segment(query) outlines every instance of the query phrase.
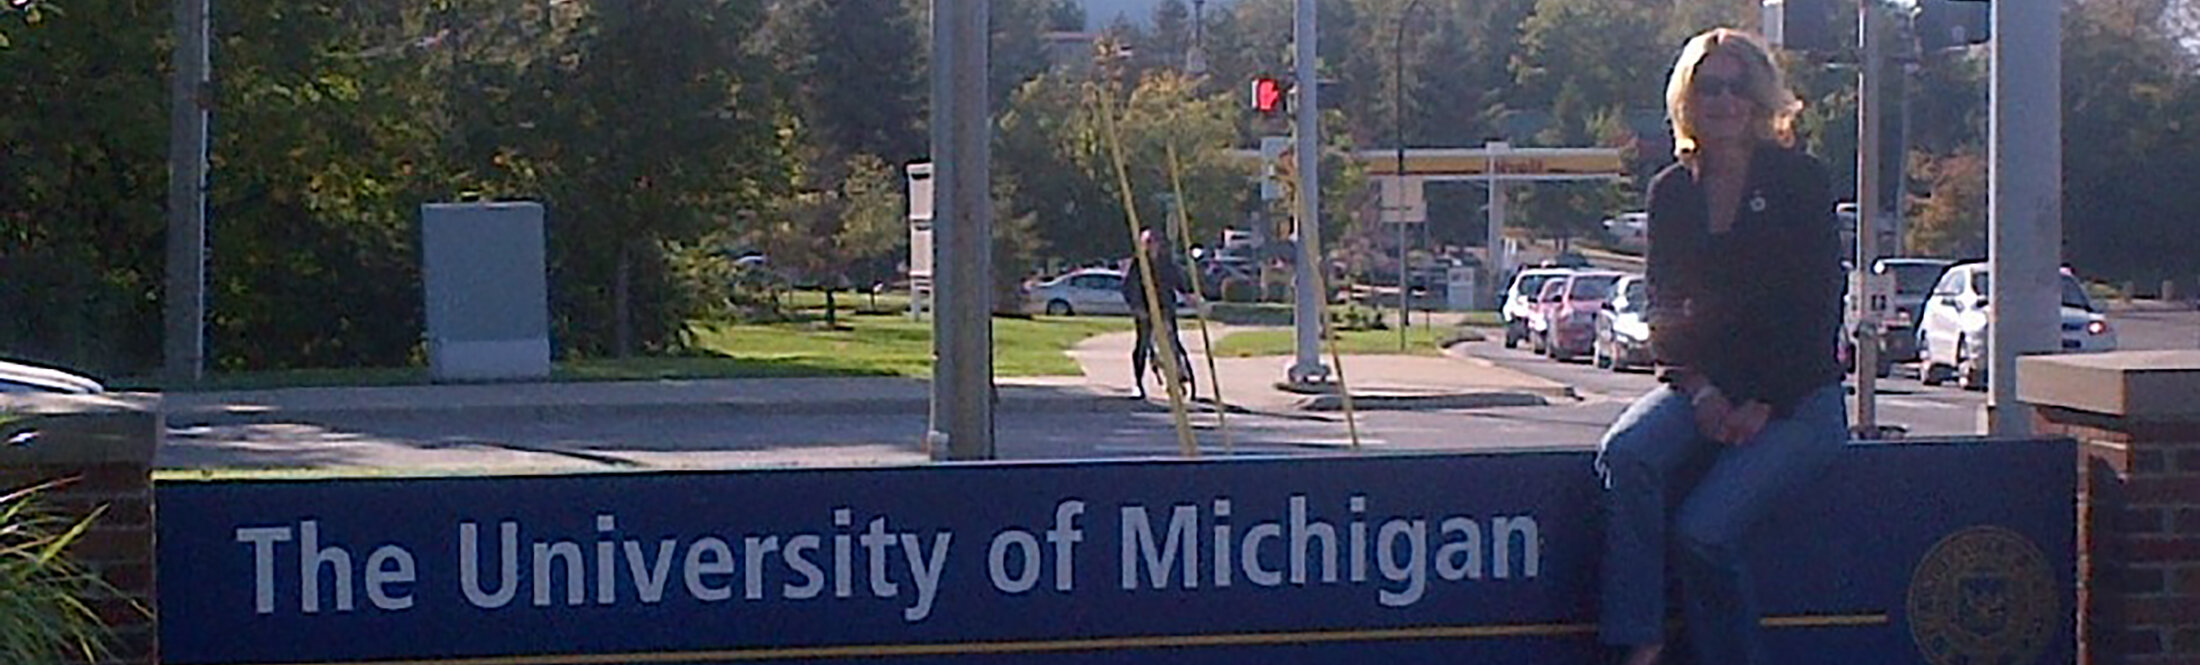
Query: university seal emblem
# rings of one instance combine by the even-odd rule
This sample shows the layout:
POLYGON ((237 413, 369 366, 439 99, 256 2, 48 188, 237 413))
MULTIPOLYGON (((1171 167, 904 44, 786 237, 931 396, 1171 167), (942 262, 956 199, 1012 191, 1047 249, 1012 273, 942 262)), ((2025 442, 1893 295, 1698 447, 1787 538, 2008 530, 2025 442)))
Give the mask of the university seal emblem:
POLYGON ((1937 543, 1917 566, 1910 584, 1907 605, 1908 621, 1917 647, 1932 665, 2029 665, 2038 661, 2059 611, 2053 576, 2044 555, 2030 539, 2009 529, 1980 525, 1957 532, 1937 543))

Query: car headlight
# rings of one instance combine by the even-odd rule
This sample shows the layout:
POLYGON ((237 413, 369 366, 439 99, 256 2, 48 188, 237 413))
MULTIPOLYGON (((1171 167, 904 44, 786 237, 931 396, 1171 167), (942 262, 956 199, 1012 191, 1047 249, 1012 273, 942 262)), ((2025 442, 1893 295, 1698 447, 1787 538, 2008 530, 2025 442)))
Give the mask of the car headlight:
POLYGON ((2108 325, 2105 320, 2091 320, 2086 327, 2086 332, 2091 335, 2102 335, 2107 333, 2109 329, 2108 325))

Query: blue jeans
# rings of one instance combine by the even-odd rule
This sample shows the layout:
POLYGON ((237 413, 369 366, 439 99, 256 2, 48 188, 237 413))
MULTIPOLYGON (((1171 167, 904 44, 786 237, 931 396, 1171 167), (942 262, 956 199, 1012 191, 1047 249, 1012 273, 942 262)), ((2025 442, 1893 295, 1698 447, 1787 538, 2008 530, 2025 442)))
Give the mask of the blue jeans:
POLYGON ((1673 569, 1682 582, 1684 618, 1696 662, 1706 665, 1745 665, 1768 662, 1761 652, 1758 612, 1744 561, 1752 528, 1764 520, 1785 493, 1815 480, 1847 442, 1848 429, 1843 388, 1833 383, 1808 394, 1788 417, 1774 419, 1755 437, 1740 445, 1724 446, 1699 434, 1688 395, 1663 385, 1630 405, 1602 439, 1597 465, 1605 485, 1606 542, 1603 556, 1600 637, 1608 645, 1664 644, 1667 553, 1677 556, 1673 569))

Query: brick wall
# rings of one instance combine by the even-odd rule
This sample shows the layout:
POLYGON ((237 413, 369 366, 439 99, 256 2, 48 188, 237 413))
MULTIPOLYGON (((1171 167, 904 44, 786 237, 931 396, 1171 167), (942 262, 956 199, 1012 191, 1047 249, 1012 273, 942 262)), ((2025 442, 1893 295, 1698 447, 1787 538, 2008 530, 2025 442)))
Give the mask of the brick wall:
POLYGON ((34 418, 6 426, 8 437, 34 430, 36 434, 23 444, 0 447, 0 491, 6 492, 58 479, 67 479, 67 483, 42 495, 43 506, 67 515, 82 516, 102 507, 106 510, 68 554, 116 588, 118 595, 89 599, 113 630, 111 663, 149 665, 158 661, 157 631, 151 613, 155 599, 153 504, 149 468, 161 428, 157 414, 140 406, 103 399, 0 397, 0 410, 13 414, 37 414, 34 418))
POLYGON ((2034 408, 2033 423, 2036 433, 2071 437, 2080 443, 2079 532, 2079 662, 2085 665, 2200 665, 2200 351, 2177 350, 2021 357, 2018 361, 2018 399, 2034 408))

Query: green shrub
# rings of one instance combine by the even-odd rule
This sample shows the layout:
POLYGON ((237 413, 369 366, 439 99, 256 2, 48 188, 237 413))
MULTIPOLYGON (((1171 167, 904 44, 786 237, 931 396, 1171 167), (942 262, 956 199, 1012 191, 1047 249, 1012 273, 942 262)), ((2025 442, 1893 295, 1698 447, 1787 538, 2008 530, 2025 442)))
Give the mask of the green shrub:
POLYGON ((1223 280, 1220 285, 1221 299, 1226 302, 1241 303, 1249 303, 1259 301, 1262 295, 1259 286, 1255 280, 1234 277, 1223 280))
POLYGON ((65 551, 84 534, 103 509, 81 519, 73 519, 43 510, 36 498, 57 483, 47 483, 0 496, 0 662, 23 663, 94 662, 107 655, 107 629, 86 599, 114 591, 94 574, 71 562, 65 551))

